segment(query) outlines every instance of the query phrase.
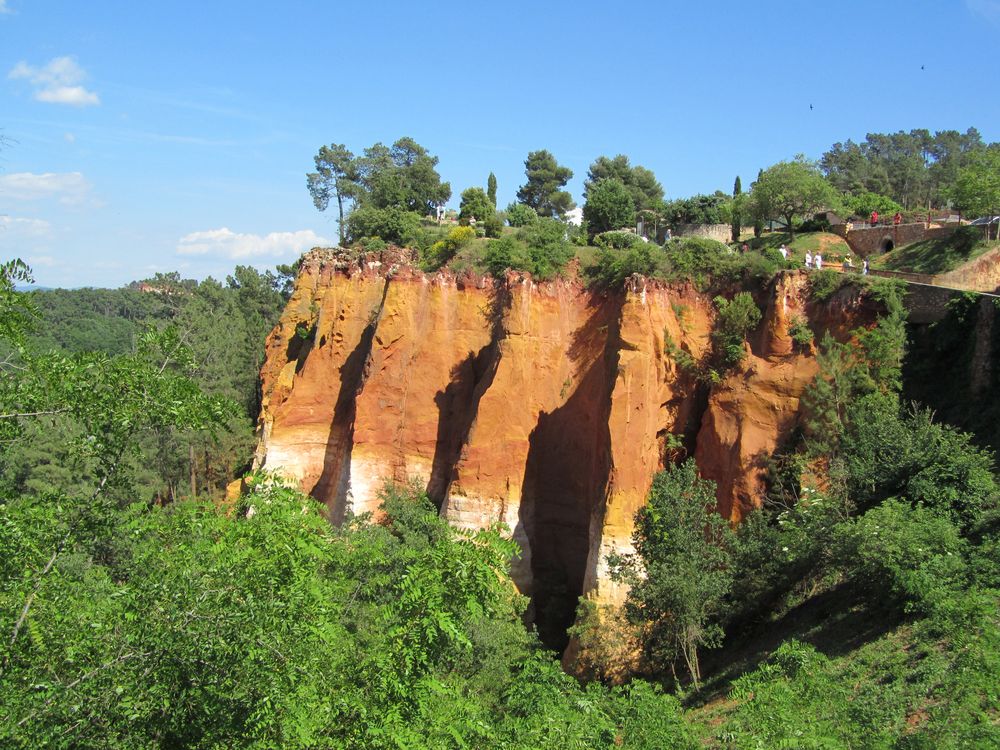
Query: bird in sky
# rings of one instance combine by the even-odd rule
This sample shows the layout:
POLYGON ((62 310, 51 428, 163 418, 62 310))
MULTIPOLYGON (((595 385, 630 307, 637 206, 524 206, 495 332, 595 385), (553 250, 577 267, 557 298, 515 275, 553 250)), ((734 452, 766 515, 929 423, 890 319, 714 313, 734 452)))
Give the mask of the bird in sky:
POLYGON ((810 104, 809 107, 810 110, 813 110, 814 108, 812 104, 810 104))

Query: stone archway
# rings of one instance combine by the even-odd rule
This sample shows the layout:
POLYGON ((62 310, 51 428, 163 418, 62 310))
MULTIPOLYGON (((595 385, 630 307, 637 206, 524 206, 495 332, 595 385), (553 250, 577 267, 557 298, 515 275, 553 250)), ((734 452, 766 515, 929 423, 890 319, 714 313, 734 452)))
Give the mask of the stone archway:
POLYGON ((892 238, 887 236, 882 239, 879 245, 879 253, 886 253, 892 251, 894 248, 894 242, 892 238))

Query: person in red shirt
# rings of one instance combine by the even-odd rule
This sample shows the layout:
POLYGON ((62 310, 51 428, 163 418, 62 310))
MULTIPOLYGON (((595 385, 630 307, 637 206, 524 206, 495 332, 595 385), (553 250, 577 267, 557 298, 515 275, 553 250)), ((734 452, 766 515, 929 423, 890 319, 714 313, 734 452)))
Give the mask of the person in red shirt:
POLYGON ((900 212, 896 212, 894 216, 893 221, 894 225, 898 225, 901 223, 902 217, 900 212))
POLYGON ((872 226, 876 226, 878 223, 878 213, 875 209, 871 213, 871 220, 870 222, 872 226))

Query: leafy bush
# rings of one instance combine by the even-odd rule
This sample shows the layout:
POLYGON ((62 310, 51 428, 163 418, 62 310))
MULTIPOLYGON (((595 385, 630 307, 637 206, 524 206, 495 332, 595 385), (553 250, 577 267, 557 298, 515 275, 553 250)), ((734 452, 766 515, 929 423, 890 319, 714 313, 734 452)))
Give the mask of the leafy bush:
POLYGON ((425 270, 435 270, 445 265, 454 257, 457 252, 466 246, 476 238, 476 230, 469 226, 459 226, 451 229, 445 238, 436 242, 421 254, 425 270))
POLYGON ((714 301, 717 307, 717 313, 715 329, 712 333, 712 337, 716 358, 723 369, 733 368, 741 362, 745 354, 744 343, 747 334, 759 324, 761 319, 760 311, 750 294, 746 292, 740 292, 731 301, 719 295, 714 301))
POLYGON ((491 238, 497 238, 501 236, 503 228, 503 222, 495 213, 485 219, 481 223, 485 236, 491 238))
POLYGON ((420 232, 421 220, 419 214, 396 207, 381 208, 359 207, 352 212, 346 220, 347 232, 351 240, 358 241, 367 237, 378 237, 386 242, 404 246, 412 245, 420 232))
POLYGON ((792 340, 795 347, 803 351, 809 351, 814 341, 814 337, 808 323, 807 319, 801 316, 794 316, 790 322, 788 328, 788 332, 792 340))
POLYGON ((536 279, 548 279, 557 275, 574 256, 573 248, 566 238, 566 224, 554 218, 540 218, 521 227, 515 237, 526 246, 530 260, 529 268, 523 269, 530 271, 536 279))
POLYGON ((825 269, 809 273, 809 291, 812 299, 819 302, 825 302, 835 293, 844 286, 851 283, 851 277, 830 269, 825 269))
POLYGON ((532 208, 521 203, 511 203, 507 207, 505 212, 508 224, 512 227, 522 227, 537 222, 539 218, 538 214, 532 208))
POLYGON ((912 608, 924 608, 948 591, 963 587, 966 575, 965 552, 966 544, 961 538, 958 528, 945 517, 927 507, 915 507, 895 499, 890 499, 869 511, 854 524, 842 524, 839 529, 841 548, 838 558, 856 575, 858 582, 878 597, 890 596, 912 608))
POLYGON ((484 264, 491 275, 495 278, 500 278, 506 269, 521 270, 530 270, 531 258, 525 245, 511 236, 506 236, 501 238, 492 240, 487 243, 487 249, 484 255, 484 264))
POLYGON ((624 249, 601 248, 598 252, 596 265, 590 271, 598 281, 611 287, 620 288, 628 277, 633 275, 652 276, 658 267, 658 255, 663 255, 654 244, 636 241, 624 249))
POLYGON ((647 244, 644 240, 634 233, 626 231, 614 230, 616 231, 607 231, 596 235, 594 239, 594 244, 598 247, 606 249, 622 250, 631 248, 640 244, 647 244))

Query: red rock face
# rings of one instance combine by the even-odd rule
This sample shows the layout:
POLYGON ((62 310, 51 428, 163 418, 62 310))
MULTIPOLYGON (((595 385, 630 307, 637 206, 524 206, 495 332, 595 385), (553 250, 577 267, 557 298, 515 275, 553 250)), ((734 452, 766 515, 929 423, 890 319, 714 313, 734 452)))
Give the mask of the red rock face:
POLYGON ((556 644, 563 637, 581 593, 606 601, 620 601, 625 594, 608 579, 607 554, 630 551, 634 514, 644 501, 653 476, 670 458, 692 450, 703 474, 718 483, 719 511, 735 521, 762 500, 763 461, 797 424, 799 395, 818 369, 812 352, 794 348, 787 329, 796 315, 808 320, 815 330, 846 337, 857 300, 842 300, 843 310, 806 306, 803 274, 786 274, 770 289, 765 317, 743 366, 710 389, 678 364, 678 351, 698 360, 708 351, 714 314, 711 300, 687 286, 671 287, 634 280, 624 292, 593 292, 574 280, 538 283, 516 272, 501 281, 416 272, 398 256, 358 263, 330 250, 307 254, 293 296, 270 338, 262 377, 264 397, 256 464, 289 475, 328 507, 335 522, 349 512, 378 512, 378 491, 385 481, 414 481, 427 490, 449 521, 469 529, 505 522, 524 551, 511 567, 518 587, 530 596, 542 636, 556 644))

